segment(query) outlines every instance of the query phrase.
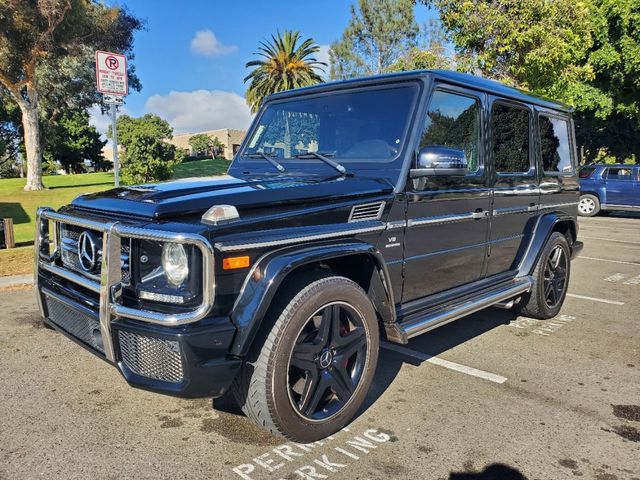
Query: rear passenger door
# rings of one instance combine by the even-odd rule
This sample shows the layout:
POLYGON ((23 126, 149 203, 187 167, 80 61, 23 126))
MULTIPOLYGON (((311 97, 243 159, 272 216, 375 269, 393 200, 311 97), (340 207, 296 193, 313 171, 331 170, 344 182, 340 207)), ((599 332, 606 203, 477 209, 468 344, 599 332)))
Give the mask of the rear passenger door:
POLYGON ((492 189, 492 207, 490 225, 489 255, 485 274, 489 276, 515 269, 522 253, 528 244, 538 212, 539 188, 535 164, 535 149, 533 139, 534 112, 530 106, 521 103, 493 97, 490 109, 490 120, 489 125, 492 189))
POLYGON ((609 167, 605 175, 605 181, 607 201, 607 205, 638 205, 638 200, 634 194, 634 185, 636 178, 634 168, 630 167, 609 167))

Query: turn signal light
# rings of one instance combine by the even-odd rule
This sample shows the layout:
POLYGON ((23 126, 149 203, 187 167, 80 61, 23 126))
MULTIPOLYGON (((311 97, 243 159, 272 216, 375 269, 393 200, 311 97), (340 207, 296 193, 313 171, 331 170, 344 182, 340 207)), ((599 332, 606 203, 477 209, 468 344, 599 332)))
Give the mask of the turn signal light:
POLYGON ((223 270, 237 269, 249 267, 250 263, 250 259, 249 256, 240 256, 238 257, 228 257, 223 259, 223 270))

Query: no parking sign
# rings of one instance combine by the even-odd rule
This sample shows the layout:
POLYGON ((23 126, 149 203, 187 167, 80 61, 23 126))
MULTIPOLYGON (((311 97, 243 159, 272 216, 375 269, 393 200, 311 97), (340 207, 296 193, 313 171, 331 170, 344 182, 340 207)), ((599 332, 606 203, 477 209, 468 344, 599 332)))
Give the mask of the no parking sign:
POLYGON ((102 51, 96 51, 96 67, 97 91, 104 94, 111 94, 124 96, 128 94, 128 87, 126 63, 126 58, 124 55, 102 51))

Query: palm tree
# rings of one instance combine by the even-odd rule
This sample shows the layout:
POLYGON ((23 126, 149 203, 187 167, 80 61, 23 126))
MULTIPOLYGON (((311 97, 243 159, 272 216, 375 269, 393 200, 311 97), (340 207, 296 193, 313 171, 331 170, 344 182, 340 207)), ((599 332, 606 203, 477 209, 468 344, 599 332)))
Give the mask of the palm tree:
POLYGON ((323 72, 327 64, 316 60, 312 55, 320 51, 320 47, 310 37, 299 45, 300 33, 296 31, 285 31, 282 35, 278 32, 271 36, 272 42, 263 41, 256 55, 264 58, 247 62, 245 68, 255 67, 251 73, 244 78, 244 82, 251 81, 245 95, 246 100, 254 114, 258 110, 264 98, 269 95, 280 91, 312 85, 323 81, 317 71, 323 72))

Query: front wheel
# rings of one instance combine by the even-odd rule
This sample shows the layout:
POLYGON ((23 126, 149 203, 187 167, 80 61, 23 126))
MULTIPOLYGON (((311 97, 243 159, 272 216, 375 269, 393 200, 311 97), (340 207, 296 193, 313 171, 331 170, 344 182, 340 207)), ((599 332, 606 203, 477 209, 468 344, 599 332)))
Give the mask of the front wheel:
POLYGON ((259 425, 278 435, 303 443, 319 440, 339 431, 355 416, 365 398, 373 379, 378 357, 379 337, 376 313, 366 293, 355 282, 343 277, 331 276, 313 280, 296 293, 291 291, 278 294, 291 299, 287 304, 271 313, 275 319, 272 329, 256 342, 232 388, 234 394, 243 411, 259 425))
POLYGON ((523 296, 521 301, 516 307, 516 311, 525 316, 544 320, 554 317, 559 313, 565 299, 570 277, 570 249, 566 237, 558 232, 553 232, 548 241, 539 259, 533 274, 534 281, 531 292, 523 296))

